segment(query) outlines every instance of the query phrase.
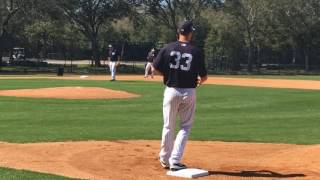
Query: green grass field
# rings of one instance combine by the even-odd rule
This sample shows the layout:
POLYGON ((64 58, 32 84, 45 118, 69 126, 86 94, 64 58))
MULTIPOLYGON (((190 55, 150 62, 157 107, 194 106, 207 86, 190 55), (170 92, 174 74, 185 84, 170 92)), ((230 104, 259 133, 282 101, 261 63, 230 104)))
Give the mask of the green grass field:
MULTIPOLYGON (((161 83, 154 82, 124 81, 113 82, 105 81, 48 80, 44 79, 40 80, 0 80, 0 89, 17 89, 68 86, 77 86, 100 87, 123 90, 143 95, 138 98, 123 100, 73 100, 0 97, 0 141, 15 142, 26 142, 96 140, 134 139, 160 139, 162 122, 162 105, 163 87, 161 83)), ((197 140, 240 141, 251 142, 268 142, 302 144, 320 144, 320 110, 320 91, 283 89, 241 87, 206 85, 197 90, 198 96, 196 118, 192 131, 190 139, 197 140)), ((0 169, 1 179, 2 171, 13 177, 19 177, 22 173, 11 170, 0 169)), ((34 174, 29 177, 37 178, 39 174, 34 174)), ((29 176, 27 172, 23 172, 22 175, 29 176)))
POLYGON ((44 180, 72 180, 74 179, 64 177, 51 175, 42 173, 36 173, 28 171, 18 170, 9 169, 5 168, 0 168, 0 179, 3 180, 35 180, 39 179, 44 180))

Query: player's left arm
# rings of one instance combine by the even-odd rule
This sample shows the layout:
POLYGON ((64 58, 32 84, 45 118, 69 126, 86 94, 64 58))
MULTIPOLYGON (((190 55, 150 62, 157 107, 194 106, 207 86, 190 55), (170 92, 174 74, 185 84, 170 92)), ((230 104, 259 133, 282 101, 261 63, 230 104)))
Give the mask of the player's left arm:
POLYGON ((116 66, 119 66, 120 64, 121 57, 119 53, 117 51, 116 57, 117 55, 117 59, 116 66))
POLYGON ((199 51, 199 64, 198 69, 199 67, 198 71, 200 78, 197 83, 199 84, 197 85, 202 85, 206 80, 207 82, 208 76, 207 70, 205 66, 204 55, 202 51, 199 51))

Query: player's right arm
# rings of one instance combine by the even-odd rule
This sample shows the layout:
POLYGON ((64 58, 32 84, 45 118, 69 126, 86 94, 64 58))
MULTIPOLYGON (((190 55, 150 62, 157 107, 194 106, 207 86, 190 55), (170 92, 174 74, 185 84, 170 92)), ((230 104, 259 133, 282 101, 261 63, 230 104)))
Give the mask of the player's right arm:
POLYGON ((153 71, 162 75, 164 74, 164 62, 165 48, 162 48, 153 62, 153 71))
POLYGON ((149 52, 147 56, 147 62, 148 62, 152 59, 151 52, 149 52))

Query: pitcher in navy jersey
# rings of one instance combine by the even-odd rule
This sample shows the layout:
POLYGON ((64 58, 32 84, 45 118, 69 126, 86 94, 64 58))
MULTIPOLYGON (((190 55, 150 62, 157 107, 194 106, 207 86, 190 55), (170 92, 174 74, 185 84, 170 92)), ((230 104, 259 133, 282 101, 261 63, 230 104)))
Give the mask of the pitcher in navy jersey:
POLYGON ((179 24, 177 32, 179 33, 178 41, 170 43, 161 50, 153 63, 154 69, 163 75, 163 82, 166 87, 164 94, 163 105, 163 115, 164 123, 162 133, 161 150, 160 148, 159 158, 161 165, 165 168, 169 168, 173 171, 181 170, 186 168, 186 165, 182 164, 181 161, 186 143, 193 123, 196 104, 196 87, 207 80, 207 71, 205 67, 203 51, 191 44, 193 32, 195 30, 191 21, 184 21, 179 24), (176 119, 179 114, 180 118, 180 129, 175 139, 175 131, 176 119))
POLYGON ((117 66, 119 63, 119 55, 117 51, 117 49, 115 49, 110 43, 109 48, 109 55, 108 53, 109 61, 109 65, 111 76, 111 81, 115 81, 116 79, 116 70, 117 66))

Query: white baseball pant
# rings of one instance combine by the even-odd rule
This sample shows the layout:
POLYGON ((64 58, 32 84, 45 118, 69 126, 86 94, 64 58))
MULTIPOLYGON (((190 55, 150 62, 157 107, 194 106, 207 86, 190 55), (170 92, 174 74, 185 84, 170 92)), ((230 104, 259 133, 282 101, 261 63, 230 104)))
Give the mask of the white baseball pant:
POLYGON ((159 156, 161 160, 172 165, 173 164, 180 163, 183 155, 185 146, 192 126, 195 112, 196 102, 196 92, 195 88, 171 88, 167 87, 164 92, 163 109, 163 116, 164 122, 162 134, 161 150, 160 151, 159 156), (180 117, 180 129, 175 139, 174 140, 175 132, 175 128, 177 115, 181 116, 180 117))
MULTIPOLYGON (((148 62, 145 68, 145 77, 147 77, 149 73, 149 72, 152 68, 152 63, 150 62, 148 62)), ((151 77, 153 77, 153 72, 151 72, 151 77)))
POLYGON ((111 77, 114 81, 116 77, 116 63, 118 62, 110 61, 109 66, 111 74, 111 77))

